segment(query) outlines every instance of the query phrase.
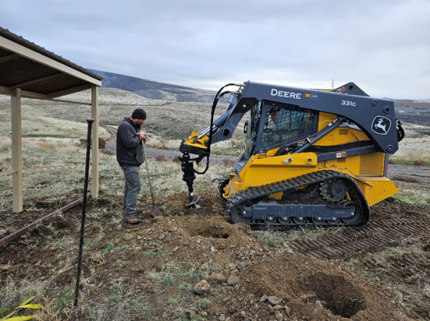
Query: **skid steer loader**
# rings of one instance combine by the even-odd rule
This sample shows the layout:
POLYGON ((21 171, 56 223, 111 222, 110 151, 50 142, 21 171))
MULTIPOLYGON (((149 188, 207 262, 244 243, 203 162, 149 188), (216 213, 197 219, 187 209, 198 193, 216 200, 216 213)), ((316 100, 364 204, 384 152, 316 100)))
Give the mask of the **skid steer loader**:
POLYGON ((194 194, 193 183, 196 174, 204 174, 208 169, 212 144, 230 139, 241 119, 248 112, 249 117, 244 126, 245 140, 244 150, 230 174, 220 180, 219 189, 233 222, 245 222, 255 229, 286 229, 296 226, 350 226, 358 230, 369 222, 371 206, 393 195, 398 191, 393 182, 387 178, 388 156, 398 151, 398 142, 405 136, 401 124, 395 117, 394 103, 389 100, 370 97, 352 82, 331 91, 304 89, 251 82, 243 84, 229 84, 221 88, 216 95, 212 106, 210 126, 200 133, 192 132, 189 138, 180 144, 183 179, 188 185, 190 207, 200 198, 194 194), (220 99, 228 93, 230 97, 226 112, 214 121, 214 113, 220 99), (198 164, 206 157, 206 168, 201 172, 195 170, 193 164, 198 164))

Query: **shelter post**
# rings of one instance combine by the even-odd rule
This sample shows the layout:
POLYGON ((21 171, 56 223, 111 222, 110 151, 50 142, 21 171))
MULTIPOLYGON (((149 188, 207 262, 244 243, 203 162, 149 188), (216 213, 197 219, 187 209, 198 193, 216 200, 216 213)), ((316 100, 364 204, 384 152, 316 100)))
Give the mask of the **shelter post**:
POLYGON ((98 128, 99 122, 98 99, 98 88, 95 84, 91 88, 91 117, 94 121, 94 126, 92 126, 92 163, 91 161, 92 167, 92 173, 91 178, 92 176, 91 194, 93 198, 98 198, 99 188, 99 169, 98 171, 99 163, 99 133, 98 128))
POLYGON ((11 97, 11 116, 12 150, 12 167, 14 171, 12 175, 13 177, 13 212, 18 213, 23 211, 22 179, 22 142, 21 119, 21 88, 16 88, 14 93, 11 97))

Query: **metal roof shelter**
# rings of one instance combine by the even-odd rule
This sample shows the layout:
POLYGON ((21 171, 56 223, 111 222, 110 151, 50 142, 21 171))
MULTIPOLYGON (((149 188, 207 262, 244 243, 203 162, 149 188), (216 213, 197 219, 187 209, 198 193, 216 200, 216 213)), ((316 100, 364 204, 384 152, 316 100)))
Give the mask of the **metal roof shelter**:
POLYGON ((92 129, 92 166, 91 171, 92 181, 91 192, 93 197, 98 197, 98 136, 98 123, 99 119, 98 110, 98 87, 102 85, 102 78, 95 74, 5 29, 0 26, 0 94, 11 96, 12 157, 12 170, 2 174, 11 173, 13 178, 13 212, 22 212, 23 208, 22 185, 22 148, 21 125, 21 97, 51 100, 55 100, 59 97, 81 91, 91 89, 91 114, 91 118, 95 120, 92 129))

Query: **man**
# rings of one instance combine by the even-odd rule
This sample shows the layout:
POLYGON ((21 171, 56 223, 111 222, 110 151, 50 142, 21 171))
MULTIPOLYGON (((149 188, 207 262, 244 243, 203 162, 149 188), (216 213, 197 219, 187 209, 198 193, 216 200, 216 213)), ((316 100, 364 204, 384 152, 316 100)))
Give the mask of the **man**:
POLYGON ((123 219, 125 223, 134 224, 140 223, 141 221, 135 217, 137 199, 141 186, 139 171, 139 167, 144 161, 143 145, 146 141, 146 137, 144 133, 140 131, 141 127, 146 119, 146 112, 140 108, 136 108, 133 112, 131 117, 125 117, 121 124, 119 126, 117 132, 116 154, 117 160, 123 171, 125 178, 123 219))

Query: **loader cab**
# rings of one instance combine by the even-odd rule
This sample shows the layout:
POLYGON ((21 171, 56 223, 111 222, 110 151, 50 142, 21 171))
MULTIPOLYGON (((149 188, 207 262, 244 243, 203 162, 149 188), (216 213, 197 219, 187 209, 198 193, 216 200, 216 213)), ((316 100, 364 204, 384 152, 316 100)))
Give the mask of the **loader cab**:
POLYGON ((318 130, 318 112, 309 109, 305 109, 295 105, 263 100, 258 102, 251 108, 247 125, 245 145, 245 149, 242 160, 248 160, 253 154, 264 153, 287 143, 296 144, 304 139, 318 130))

